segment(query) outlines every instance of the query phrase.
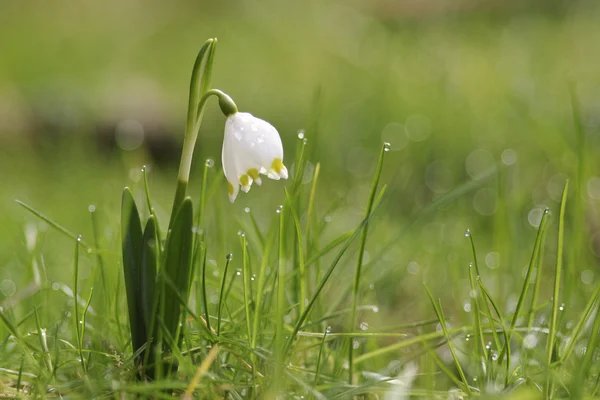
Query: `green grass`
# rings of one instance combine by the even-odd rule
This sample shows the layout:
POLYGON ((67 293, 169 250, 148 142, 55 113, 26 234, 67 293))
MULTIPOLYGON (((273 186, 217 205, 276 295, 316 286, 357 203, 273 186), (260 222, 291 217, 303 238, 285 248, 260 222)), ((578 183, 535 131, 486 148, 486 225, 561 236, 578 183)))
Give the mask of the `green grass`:
MULTIPOLYGON (((43 18, 50 9, 30 10, 14 21, 3 16, 24 12, 19 6, 0 14, 0 34, 20 36, 20 46, 1 45, 0 100, 41 87, 40 82, 57 80, 72 68, 77 71, 66 81, 83 91, 84 122, 75 130, 90 133, 110 102, 96 82, 120 86, 129 75, 144 74, 156 82, 168 122, 184 127, 185 93, 192 56, 206 35, 219 36, 212 85, 233 94, 241 109, 271 121, 283 135, 290 180, 266 181, 229 205, 219 160, 223 119, 212 99, 207 108, 187 188, 186 213, 178 224, 172 217, 177 165, 160 168, 143 148, 100 156, 89 138, 38 143, 21 137, 29 128, 2 124, 0 142, 0 393, 14 396, 88 398, 156 397, 243 398, 381 398, 390 393, 414 397, 591 398, 598 395, 600 375, 597 365, 600 295, 598 275, 598 188, 597 55, 590 51, 600 38, 597 7, 582 5, 567 12, 514 12, 493 17, 475 12, 452 16, 386 20, 374 10, 360 12, 338 2, 294 10, 302 24, 285 18, 288 12, 269 3, 270 14, 257 19, 256 10, 201 10, 214 18, 201 27, 191 21, 201 12, 187 3, 160 22, 161 8, 138 9, 134 19, 146 17, 147 37, 116 20, 108 32, 92 20, 97 13, 109 15, 109 9, 81 9, 81 19, 43 18), (193 261, 185 277, 178 274, 179 257, 160 290, 171 293, 166 303, 142 300, 138 314, 145 332, 155 332, 158 340, 146 349, 144 339, 132 344, 121 246, 121 192, 127 185, 140 212, 139 231, 132 240, 145 250, 141 266, 160 264, 162 250, 193 261), (43 51, 23 32, 54 23, 43 51), (183 247, 167 230, 194 224, 190 242, 183 247), (140 380, 139 362, 152 365, 153 379, 140 380), (180 327, 174 311, 166 321, 164 308, 183 311, 185 321, 180 327), (46 54, 65 48, 64 64, 46 54), (151 246, 171 237, 164 247, 151 246), (113 63, 127 57, 128 66, 113 63)), ((140 285, 139 299, 157 299, 144 283, 140 285)))

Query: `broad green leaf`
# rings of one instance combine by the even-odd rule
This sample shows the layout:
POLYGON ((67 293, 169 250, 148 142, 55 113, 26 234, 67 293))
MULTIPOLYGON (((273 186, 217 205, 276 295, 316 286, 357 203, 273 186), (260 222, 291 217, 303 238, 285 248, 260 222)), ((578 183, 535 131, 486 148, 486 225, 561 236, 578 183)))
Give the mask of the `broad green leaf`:
POLYGON ((188 196, 182 203, 180 208, 175 217, 171 230, 168 236, 167 243, 165 249, 163 270, 167 279, 173 283, 175 287, 168 285, 164 285, 164 299, 163 320, 168 331, 174 338, 179 323, 181 312, 181 307, 178 300, 178 296, 186 300, 188 299, 189 286, 188 281, 192 264, 193 235, 192 231, 193 219, 193 208, 191 199, 188 196), (177 293, 172 292, 177 289, 177 293))
POLYGON ((140 275, 141 267, 142 241, 142 228, 138 210, 133 197, 131 190, 126 187, 123 192, 122 198, 121 219, 121 231, 123 264, 123 268, 125 283, 133 350, 135 352, 146 343, 146 332, 142 311, 139 306, 141 295, 140 275))
POLYGON ((152 330, 153 320, 152 316, 155 315, 155 291, 156 285, 157 263, 157 234, 156 219, 152 215, 147 221, 142 240, 140 279, 140 288, 141 292, 140 303, 146 329, 150 337, 152 330))

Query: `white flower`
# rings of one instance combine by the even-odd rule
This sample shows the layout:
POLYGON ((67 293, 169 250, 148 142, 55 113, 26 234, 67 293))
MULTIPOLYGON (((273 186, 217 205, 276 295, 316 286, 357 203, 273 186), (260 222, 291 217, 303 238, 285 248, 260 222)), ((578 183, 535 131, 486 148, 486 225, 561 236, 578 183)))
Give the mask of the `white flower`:
POLYGON ((280 136, 275 128, 267 122, 257 118, 248 113, 237 112, 228 116, 226 121, 222 153, 223 170, 228 183, 228 192, 231 203, 236 199, 241 184, 243 192, 248 192, 253 182, 259 185, 262 183, 259 174, 267 175, 271 179, 279 180, 280 178, 287 179, 289 173, 283 163, 283 148, 280 136))

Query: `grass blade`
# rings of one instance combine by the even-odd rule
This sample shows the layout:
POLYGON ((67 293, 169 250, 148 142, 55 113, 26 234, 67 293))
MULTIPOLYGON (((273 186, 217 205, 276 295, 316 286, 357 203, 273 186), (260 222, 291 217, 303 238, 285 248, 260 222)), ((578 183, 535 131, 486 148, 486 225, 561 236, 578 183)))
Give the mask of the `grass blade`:
POLYGON ((578 338, 586 324, 589 318, 591 317, 594 304, 600 299, 600 285, 598 285, 595 290, 588 302, 582 313, 581 317, 573 329, 569 340, 561 356, 561 361, 563 362, 567 360, 572 353, 578 338))
MULTIPOLYGON (((368 223, 366 223, 363 229, 362 229, 353 282, 351 324, 350 331, 355 331, 357 320, 357 308, 359 299, 360 281, 361 273, 368 234, 368 223)), ((372 182, 369 196, 364 218, 366 219, 370 216, 374 204, 383 167, 385 153, 389 151, 390 143, 383 143, 380 152, 375 174, 372 182)), ((353 339, 350 338, 348 349, 348 359, 349 371, 348 382, 353 385, 353 356, 354 352, 353 339)))
POLYGON ((470 395, 472 394, 471 390, 469 386, 465 375, 452 343, 450 335, 446 325, 446 323, 441 306, 441 302, 437 306, 430 291, 425 284, 425 289, 433 307, 440 324, 448 345, 450 351, 461 379, 464 386, 464 390, 470 395))
MULTIPOLYGON (((39 211, 19 200, 15 200, 15 202, 23 207, 32 214, 45 222, 68 237, 74 240, 77 240, 79 236, 65 228, 61 225, 51 219, 39 211)), ((87 250, 91 248, 86 242, 81 239, 79 243, 87 250)))
POLYGON ((255 309, 252 333, 251 349, 255 349, 258 341, 259 329, 259 318, 262 313, 262 304, 266 275, 266 269, 268 264, 274 241, 275 233, 275 229, 271 229, 262 255, 261 265, 259 269, 258 284, 255 303, 255 309))
POLYGON ((240 239, 242 250, 242 268, 243 288, 244 300, 245 314, 246 326, 248 338, 248 344, 252 343, 251 317, 250 308, 250 274, 248 262, 247 245, 246 237, 244 233, 242 233, 240 239))
POLYGON ((222 308, 223 304, 226 300, 225 291, 225 287, 228 269, 232 258, 232 254, 228 254, 226 258, 226 263, 224 269, 223 275, 220 288, 217 312, 217 335, 220 336, 221 328, 221 322, 222 308))
MULTIPOLYGON (((557 254, 552 306, 552 311, 547 346, 546 350, 547 354, 547 364, 549 368, 553 361, 554 353, 554 346, 558 327, 557 323, 558 317, 559 301, 563 263, 564 241, 564 229, 566 205, 569 184, 569 180, 566 180, 562 195, 559 218, 557 254)), ((548 373, 545 390, 546 398, 552 398, 553 394, 553 383, 551 378, 552 374, 548 373)))
MULTIPOLYGON (((348 239, 333 261, 314 292, 306 308, 296 322, 293 331, 289 336, 286 344, 285 351, 287 353, 291 347, 291 345, 297 334, 303 325, 317 299, 343 256, 354 240, 362 230, 377 208, 376 206, 370 216, 364 219, 354 232, 348 239)), ((385 191, 385 186, 380 193, 379 198, 382 196, 385 191)))
MULTIPOLYGON (((498 362, 501 363, 505 353, 510 350, 509 347, 512 334, 516 326, 530 283, 532 274, 538 262, 544 239, 548 221, 549 214, 549 209, 545 209, 539 225, 533 250, 524 281, 508 332, 508 337, 504 346, 498 358, 498 362)), ((541 271, 538 270, 538 276, 541 271)))

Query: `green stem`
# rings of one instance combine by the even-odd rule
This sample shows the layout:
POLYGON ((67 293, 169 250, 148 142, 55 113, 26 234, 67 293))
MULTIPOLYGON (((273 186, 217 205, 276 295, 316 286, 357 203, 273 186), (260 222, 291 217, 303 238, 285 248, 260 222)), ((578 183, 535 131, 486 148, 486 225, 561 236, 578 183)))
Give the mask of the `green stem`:
POLYGON ((185 197, 190 174, 194 150, 202 120, 203 112, 207 102, 211 96, 217 96, 219 100, 219 104, 224 114, 228 116, 233 113, 237 112, 237 108, 229 96, 217 89, 209 89, 201 97, 195 110, 195 119, 194 123, 190 124, 188 113, 188 122, 184 139, 178 175, 178 180, 176 192, 171 215, 171 225, 181 203, 185 197))

